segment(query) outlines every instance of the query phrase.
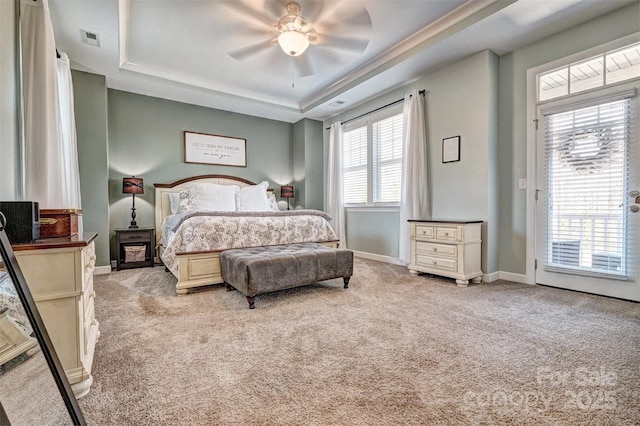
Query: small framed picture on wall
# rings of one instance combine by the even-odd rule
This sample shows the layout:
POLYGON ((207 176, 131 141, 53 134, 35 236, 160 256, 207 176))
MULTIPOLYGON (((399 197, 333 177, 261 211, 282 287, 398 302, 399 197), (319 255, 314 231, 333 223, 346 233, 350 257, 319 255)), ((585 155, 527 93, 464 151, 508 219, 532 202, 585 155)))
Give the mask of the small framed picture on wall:
POLYGON ((442 162, 445 163, 460 161, 460 136, 453 136, 455 137, 444 138, 442 145, 442 162))

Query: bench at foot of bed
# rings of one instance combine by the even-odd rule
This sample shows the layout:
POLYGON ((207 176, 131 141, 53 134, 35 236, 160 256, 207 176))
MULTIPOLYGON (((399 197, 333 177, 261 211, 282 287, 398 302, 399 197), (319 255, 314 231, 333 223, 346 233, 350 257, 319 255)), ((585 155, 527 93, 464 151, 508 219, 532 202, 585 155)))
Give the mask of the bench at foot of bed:
POLYGON ((299 243, 286 245, 226 250, 220 254, 220 261, 222 277, 229 289, 234 288, 241 292, 246 296, 250 309, 255 308, 255 296, 269 292, 302 286, 321 281, 338 278, 343 278, 344 288, 348 288, 349 280, 353 273, 353 252, 346 249, 334 249, 315 243, 299 243))

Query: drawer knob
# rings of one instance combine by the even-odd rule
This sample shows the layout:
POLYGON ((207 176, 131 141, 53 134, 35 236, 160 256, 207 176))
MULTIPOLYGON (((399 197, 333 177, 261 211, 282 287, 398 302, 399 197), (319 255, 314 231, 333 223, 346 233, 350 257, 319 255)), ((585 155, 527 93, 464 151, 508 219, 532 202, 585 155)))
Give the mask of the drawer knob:
POLYGON ((437 248, 433 248, 433 251, 436 252, 437 252, 437 248))
POLYGON ((445 232, 445 236, 449 236, 449 233, 447 232, 445 232))
POLYGON ((437 261, 435 261, 434 260, 433 265, 437 265, 437 261))

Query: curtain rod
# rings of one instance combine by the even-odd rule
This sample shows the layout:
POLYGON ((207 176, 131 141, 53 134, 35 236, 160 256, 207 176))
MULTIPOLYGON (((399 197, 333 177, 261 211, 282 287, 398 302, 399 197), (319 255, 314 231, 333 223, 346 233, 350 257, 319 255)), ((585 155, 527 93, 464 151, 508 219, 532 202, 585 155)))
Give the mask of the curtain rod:
MULTIPOLYGON (((385 105, 372 110, 347 120, 341 122, 341 124, 345 124, 363 117, 378 111, 389 107, 397 104, 404 101, 404 98, 397 100, 385 105)), ((426 92, 427 91, 423 89, 419 91, 420 95, 424 96, 426 92)), ((324 129, 326 130, 330 130, 330 126, 324 129)))

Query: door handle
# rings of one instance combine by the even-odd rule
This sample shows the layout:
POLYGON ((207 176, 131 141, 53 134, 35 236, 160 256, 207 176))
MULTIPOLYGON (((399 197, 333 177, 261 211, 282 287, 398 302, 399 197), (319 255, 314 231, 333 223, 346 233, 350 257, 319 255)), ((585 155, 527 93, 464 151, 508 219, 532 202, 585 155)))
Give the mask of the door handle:
POLYGON ((631 206, 630 207, 631 212, 635 213, 638 212, 638 206, 636 205, 640 204, 640 192, 636 190, 633 190, 629 192, 629 197, 634 198, 634 202, 635 204, 631 206))

